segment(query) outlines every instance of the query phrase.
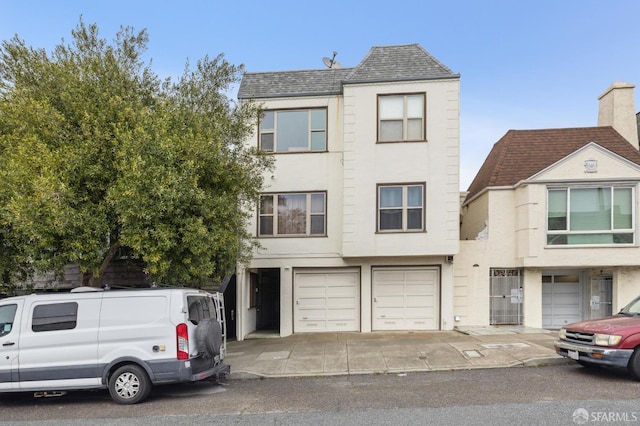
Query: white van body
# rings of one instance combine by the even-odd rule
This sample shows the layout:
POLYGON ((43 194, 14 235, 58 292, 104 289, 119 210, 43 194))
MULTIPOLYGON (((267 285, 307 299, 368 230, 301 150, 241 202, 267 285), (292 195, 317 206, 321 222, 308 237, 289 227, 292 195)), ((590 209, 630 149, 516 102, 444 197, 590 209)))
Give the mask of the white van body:
POLYGON ((196 381, 229 373, 229 367, 224 364, 225 338, 223 296, 192 289, 158 289, 102 290, 90 289, 67 293, 34 294, 0 299, 0 392, 42 392, 108 388, 115 402, 127 404, 140 402, 148 396, 152 385, 196 381))

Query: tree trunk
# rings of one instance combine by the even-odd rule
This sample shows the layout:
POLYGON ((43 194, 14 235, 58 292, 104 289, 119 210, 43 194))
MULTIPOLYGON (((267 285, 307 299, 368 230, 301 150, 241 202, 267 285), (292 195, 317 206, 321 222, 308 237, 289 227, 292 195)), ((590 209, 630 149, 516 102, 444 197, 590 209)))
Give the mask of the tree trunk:
POLYGON ((116 241, 109 249, 106 254, 100 267, 97 274, 91 276, 89 282, 89 286, 94 287, 102 287, 102 278, 104 273, 114 257, 121 245, 120 241, 116 241))

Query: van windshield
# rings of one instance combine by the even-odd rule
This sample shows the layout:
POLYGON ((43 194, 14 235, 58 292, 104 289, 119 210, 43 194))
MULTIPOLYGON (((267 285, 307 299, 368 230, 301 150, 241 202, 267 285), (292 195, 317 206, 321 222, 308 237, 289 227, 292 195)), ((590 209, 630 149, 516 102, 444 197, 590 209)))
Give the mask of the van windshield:
POLYGON ((626 306, 620 311, 621 314, 632 315, 640 315, 640 297, 638 297, 626 306))

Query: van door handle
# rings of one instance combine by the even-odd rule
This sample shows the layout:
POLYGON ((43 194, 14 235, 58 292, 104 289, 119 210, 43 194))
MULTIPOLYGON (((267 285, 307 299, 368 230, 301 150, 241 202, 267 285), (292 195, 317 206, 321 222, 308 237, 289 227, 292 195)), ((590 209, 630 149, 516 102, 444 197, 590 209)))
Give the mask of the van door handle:
POLYGON ((15 342, 6 342, 1 346, 11 346, 15 345, 15 342))

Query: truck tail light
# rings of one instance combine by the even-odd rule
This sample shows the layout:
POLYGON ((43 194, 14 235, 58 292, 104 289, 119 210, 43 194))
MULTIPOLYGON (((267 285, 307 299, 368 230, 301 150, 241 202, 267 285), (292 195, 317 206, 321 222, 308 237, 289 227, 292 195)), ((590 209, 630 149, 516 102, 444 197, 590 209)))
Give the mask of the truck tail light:
POLYGON ((177 360, 189 360, 189 346, 188 329, 186 324, 182 323, 176 326, 177 350, 177 360))

